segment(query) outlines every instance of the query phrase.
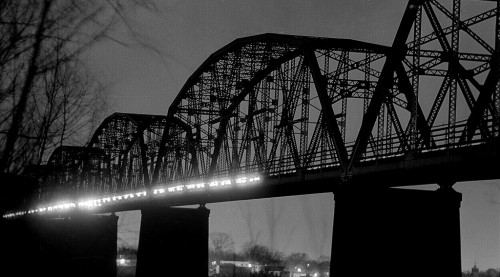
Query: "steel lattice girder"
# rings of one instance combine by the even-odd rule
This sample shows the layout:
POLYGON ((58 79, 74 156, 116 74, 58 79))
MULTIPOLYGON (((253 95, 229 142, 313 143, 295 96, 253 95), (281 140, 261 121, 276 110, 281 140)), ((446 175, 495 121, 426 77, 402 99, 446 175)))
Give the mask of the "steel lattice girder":
POLYGON ((105 153, 100 149, 90 147, 68 146, 59 146, 52 153, 46 165, 42 176, 38 176, 42 179, 41 187, 42 195, 39 196, 45 201, 49 200, 54 193, 58 198, 64 196, 65 200, 94 193, 99 192, 99 186, 102 186, 101 170, 102 164, 106 157, 105 153))
MULTIPOLYGON (((356 161, 383 154, 404 154, 443 146, 442 138, 432 138, 434 122, 443 109, 441 104, 452 80, 456 78, 471 110, 480 91, 479 75, 490 72, 492 57, 488 41, 472 31, 475 24, 489 23, 496 15, 495 9, 484 12, 459 23, 452 16, 448 24, 460 24, 461 28, 441 27, 442 16, 433 16, 435 8, 447 16, 454 15, 436 1, 410 1, 393 44, 389 47, 348 40, 268 34, 238 39, 211 55, 188 80, 170 108, 168 115, 177 117, 190 125, 197 139, 195 144, 200 175, 226 174, 242 172, 263 171, 270 174, 304 170, 323 158, 322 166, 340 165, 350 170, 356 161), (345 132, 347 117, 334 104, 356 97, 369 99, 369 105, 352 151, 352 145, 337 133, 345 132), (447 37, 463 30, 486 51, 475 53, 469 51, 453 53, 447 37), (432 105, 422 105, 417 89, 418 75, 442 80, 442 89, 436 89, 426 97, 435 99, 432 105), (409 32, 414 29, 416 16, 423 6, 427 12, 421 21, 431 21, 432 30, 422 29, 423 36, 413 37, 409 32), (308 115, 300 117, 306 106, 320 110, 313 121, 308 115), (387 123, 374 128, 374 122, 385 115, 387 123), (328 155, 310 152, 321 145, 328 155), (315 92, 314 96, 303 97, 300 89, 315 92), (386 127, 386 137, 380 139, 380 129, 386 127), (413 133, 418 134, 419 141, 409 141, 413 133), (349 52, 349 59, 341 60, 342 52, 349 52), (388 144, 374 143, 375 139, 392 142, 388 144), (458 69, 458 76, 450 77, 452 71, 458 69), (435 47, 434 41, 440 41, 441 49, 435 47), (386 150, 376 145, 392 145, 386 150), (362 58, 353 56, 360 53, 367 54, 362 58), (414 124, 408 117, 417 119, 414 124), (348 167, 343 165, 350 159, 348 167), (270 128, 273 119, 276 124, 270 128), (348 73, 349 78, 341 78, 348 73)), ((491 118, 497 116, 492 112, 469 120, 468 143, 473 139, 472 125, 477 121, 482 123, 481 136, 488 137, 492 129, 491 118)), ((487 106, 492 111, 491 94, 486 94, 474 113, 482 115, 482 106, 487 106)), ((451 126, 466 126, 455 119, 451 126)), ((488 84, 495 83, 495 78, 490 76, 488 84)), ((450 103, 449 114, 456 113, 450 103)))
MULTIPOLYGON (((319 67, 311 74, 310 67, 314 63, 311 58, 304 59, 308 53, 314 53, 316 61, 334 61, 337 54, 345 50, 360 55, 354 60, 348 59, 349 72, 356 70, 365 74, 377 74, 376 71, 366 65, 365 53, 379 54, 378 59, 382 59, 388 49, 387 47, 350 40, 291 36, 270 34, 266 34, 237 40, 212 55, 190 78, 181 91, 169 110, 169 115, 179 117, 195 130, 199 130, 198 153, 201 174, 211 175, 218 171, 238 171, 244 157, 246 166, 272 171, 272 167, 279 167, 280 157, 286 156, 283 161, 286 166, 300 167, 307 153, 307 140, 300 147, 296 147, 296 141, 303 141, 303 137, 308 136, 303 127, 313 124, 306 114, 295 120, 295 112, 299 104, 304 114, 305 107, 316 105, 315 109, 320 110, 322 105, 316 96, 310 97, 303 91, 309 91, 315 75, 319 86, 320 79, 333 80, 331 68, 319 67), (301 123, 301 138, 296 138, 292 124, 301 123), (266 144, 272 144, 264 153, 263 139, 266 144), (273 89, 265 89, 268 84, 273 84, 273 89), (284 93, 272 96, 268 93, 284 93), (281 145, 270 141, 282 141, 281 145), (252 159, 260 161, 252 165, 252 159), (270 161, 269 157, 273 157, 274 161, 270 161)), ((338 82, 323 83, 332 91, 328 97, 322 87, 323 106, 327 102, 334 103, 335 92, 340 86, 340 82, 350 81, 354 87, 369 89, 370 85, 363 81, 355 80, 337 80, 338 82)), ((337 134, 335 141, 345 160, 347 158, 344 143, 337 134)), ((359 92, 353 88, 354 94, 359 92)), ((358 94, 362 99, 366 96, 358 94)))
POLYGON ((162 135, 168 120, 165 116, 115 113, 106 119, 97 129, 88 146, 103 149, 107 156, 107 167, 106 165, 108 187, 104 189, 110 191, 123 191, 129 189, 144 187, 149 186, 154 168, 154 164, 157 157, 162 135))
MULTIPOLYGON (((467 19, 460 19, 460 1, 454 0, 447 6, 438 1, 410 0, 393 43, 390 47, 352 40, 269 34, 237 39, 213 54, 191 75, 170 107, 167 116, 127 114, 113 114, 99 126, 88 146, 106 153, 100 165, 101 192, 113 192, 148 186, 152 183, 166 183, 195 178, 210 179, 214 176, 258 172, 270 176, 321 170, 338 170, 348 177, 359 163, 377 161, 396 156, 413 156, 425 151, 466 146, 475 143, 486 143, 493 138, 498 138, 499 106, 500 92, 498 62, 500 39, 500 4, 467 19), (495 37, 480 31, 483 25, 493 25, 495 37), (465 44, 457 38, 469 37, 465 44)), ((63 163, 67 171, 73 166, 63 163)))

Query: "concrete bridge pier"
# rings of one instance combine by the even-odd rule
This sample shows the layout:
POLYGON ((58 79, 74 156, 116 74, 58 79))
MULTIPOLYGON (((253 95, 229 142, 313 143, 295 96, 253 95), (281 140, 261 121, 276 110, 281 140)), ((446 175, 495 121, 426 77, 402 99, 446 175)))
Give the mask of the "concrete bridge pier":
POLYGON ((58 218, 52 218, 40 216, 27 216, 17 219, 0 221, 0 233, 2 257, 0 261, 1 275, 6 276, 49 276, 54 277, 61 276, 107 276, 112 277, 116 276, 117 221, 118 217, 114 215, 88 215, 72 214, 74 215, 58 218))
POLYGON ((393 188, 378 191, 346 190, 335 194, 335 205, 330 276, 352 276, 359 275, 388 276, 461 276, 460 213, 461 194, 449 187, 432 191, 397 189, 393 188))
POLYGON ((202 205, 198 208, 151 207, 140 210, 142 214, 138 251, 136 273, 136 277, 157 276, 208 276, 208 226, 209 210, 202 205))

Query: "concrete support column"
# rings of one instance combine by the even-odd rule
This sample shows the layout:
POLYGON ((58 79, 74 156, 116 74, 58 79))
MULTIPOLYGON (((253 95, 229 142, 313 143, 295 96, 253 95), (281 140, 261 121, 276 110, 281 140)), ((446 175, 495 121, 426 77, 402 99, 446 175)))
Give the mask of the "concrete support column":
POLYGON ((113 215, 108 216, 86 215, 74 215, 63 218, 49 218, 38 216, 28 216, 18 219, 1 221, 0 228, 1 247, 3 255, 0 262, 2 271, 13 276, 80 276, 84 277, 91 276, 103 276, 116 277, 117 221, 117 216, 113 215))
POLYGON ((154 276, 208 276, 208 226, 209 210, 204 207, 195 208, 150 207, 142 210, 141 227, 138 250, 136 274, 137 277, 154 276))
POLYGON ((362 275, 399 276, 461 276, 460 216, 459 211, 461 199, 461 194, 450 188, 433 191, 398 189, 391 189, 372 191, 362 191, 346 190, 335 194, 335 205, 330 276, 336 277, 362 275))

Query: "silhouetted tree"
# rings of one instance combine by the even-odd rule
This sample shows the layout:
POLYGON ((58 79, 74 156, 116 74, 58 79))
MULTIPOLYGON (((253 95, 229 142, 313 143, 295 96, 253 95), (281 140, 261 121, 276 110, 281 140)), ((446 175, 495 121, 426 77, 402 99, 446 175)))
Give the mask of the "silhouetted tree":
POLYGON ((285 257, 285 264, 288 269, 292 270, 297 267, 299 267, 304 270, 305 269, 306 269, 308 262, 309 264, 310 259, 306 253, 292 253, 285 257))
POLYGON ((63 143, 89 122, 93 115, 80 117, 89 114, 89 109, 99 109, 95 96, 99 92, 99 86, 90 77, 82 65, 81 54, 95 43, 106 38, 113 39, 109 34, 117 23, 123 22, 127 23, 127 13, 132 9, 138 7, 152 8, 147 0, 1 0, 0 6, 0 172, 19 172, 28 164, 40 162, 55 143, 63 143))
POLYGON ((263 265, 278 265, 282 264, 284 255, 282 252, 270 250, 267 246, 260 245, 251 243, 252 242, 248 242, 243 245, 242 250, 242 256, 246 258, 249 261, 263 265))
POLYGON ((137 256, 137 251, 139 251, 135 248, 127 247, 120 247, 117 252, 118 256, 122 255, 128 258, 136 258, 137 256))
POLYGON ((213 251, 213 260, 219 261, 226 258, 234 253, 234 242, 232 238, 229 234, 222 232, 211 232, 209 235, 211 244, 210 246, 213 251))
POLYGON ((484 272, 486 277, 495 277, 499 276, 499 272, 495 269, 491 268, 489 269, 484 272))

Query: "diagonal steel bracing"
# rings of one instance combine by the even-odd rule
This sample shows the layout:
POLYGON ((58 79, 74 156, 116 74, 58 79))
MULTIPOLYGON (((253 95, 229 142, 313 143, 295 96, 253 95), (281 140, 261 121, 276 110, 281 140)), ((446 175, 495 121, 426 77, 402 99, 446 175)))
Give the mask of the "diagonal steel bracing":
POLYGON ((499 59, 500 31, 500 2, 491 2, 495 7, 465 19, 461 18, 461 0, 409 0, 391 47, 351 40, 272 34, 266 34, 238 39, 212 54, 189 78, 170 107, 166 116, 115 114, 106 119, 98 128, 88 146, 79 148, 64 147, 54 152, 50 165, 54 170, 44 178, 40 199, 49 200, 61 193, 80 196, 91 193, 115 193, 175 184, 177 189, 191 182, 209 182, 213 179, 256 173, 281 189, 266 190, 268 194, 240 195, 238 199, 275 195, 269 191, 279 191, 279 195, 317 191, 333 191, 335 186, 349 180, 354 183, 369 183, 377 178, 400 180, 409 184, 408 171, 416 183, 430 180, 432 175, 446 176, 446 166, 461 168, 459 175, 464 179, 491 175, 489 162, 496 153, 482 147, 498 143, 500 103, 499 59), (478 49, 461 46, 462 39, 467 39, 478 49), (306 188, 298 180, 310 180, 312 189, 306 188), (482 29, 496 32, 491 38, 482 29), (449 164, 452 160, 463 161, 459 164, 449 164), (486 162, 476 157, 489 156, 486 162), (493 23, 494 27, 480 28, 493 23))

